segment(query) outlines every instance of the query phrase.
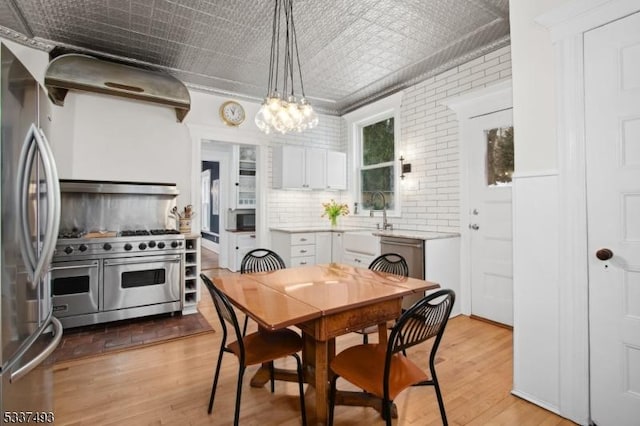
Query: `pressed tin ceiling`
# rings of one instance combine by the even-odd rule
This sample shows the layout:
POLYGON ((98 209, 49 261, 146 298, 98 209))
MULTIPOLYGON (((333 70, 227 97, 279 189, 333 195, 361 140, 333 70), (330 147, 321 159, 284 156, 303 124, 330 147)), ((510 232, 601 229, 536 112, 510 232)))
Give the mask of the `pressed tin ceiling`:
MULTIPOLYGON (((0 0, 0 35, 48 51, 58 46, 123 60, 169 72, 192 88, 206 90, 226 96, 260 101, 266 95, 273 6, 272 0, 0 0)), ((306 96, 319 111, 331 114, 342 114, 503 46, 509 43, 508 0, 294 0, 294 13, 306 96)))

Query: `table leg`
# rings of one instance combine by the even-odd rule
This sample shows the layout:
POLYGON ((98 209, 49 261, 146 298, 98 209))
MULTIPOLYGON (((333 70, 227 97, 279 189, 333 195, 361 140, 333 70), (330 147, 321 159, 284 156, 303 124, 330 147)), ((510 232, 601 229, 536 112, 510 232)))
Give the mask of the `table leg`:
POLYGON ((305 378, 307 382, 313 386, 315 393, 315 410, 316 424, 321 425, 326 424, 328 416, 329 369, 329 365, 331 361, 335 356, 335 339, 332 338, 326 341, 320 341, 316 340, 309 334, 303 332, 303 362, 305 369, 305 378))
POLYGON ((378 341, 380 345, 386 346, 387 344, 387 322, 378 324, 378 341))

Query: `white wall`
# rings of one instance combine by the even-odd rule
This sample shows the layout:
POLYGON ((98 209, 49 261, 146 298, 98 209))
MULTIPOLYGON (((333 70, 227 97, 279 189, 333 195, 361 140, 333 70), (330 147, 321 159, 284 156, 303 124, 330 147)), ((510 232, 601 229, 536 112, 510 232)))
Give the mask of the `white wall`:
POLYGON ((549 31, 534 21, 539 15, 570 1, 566 0, 541 0, 534 2, 510 1, 511 44, 512 48, 515 164, 513 209, 514 237, 514 378, 513 393, 577 422, 584 422, 588 413, 567 409, 562 402, 573 398, 577 400, 584 398, 585 389, 573 389, 576 384, 584 382, 583 378, 572 376, 573 371, 562 365, 561 323, 567 316, 562 314, 561 298, 562 284, 559 279, 562 260, 560 250, 560 215, 557 126, 556 117, 556 87, 554 53, 549 31))
POLYGON ((516 170, 520 173, 553 169, 557 168, 556 111, 553 52, 550 35, 547 29, 534 22, 534 19, 549 9, 557 7, 570 0, 537 0, 535 1, 510 1, 510 16, 513 76, 515 145, 515 158, 516 170))

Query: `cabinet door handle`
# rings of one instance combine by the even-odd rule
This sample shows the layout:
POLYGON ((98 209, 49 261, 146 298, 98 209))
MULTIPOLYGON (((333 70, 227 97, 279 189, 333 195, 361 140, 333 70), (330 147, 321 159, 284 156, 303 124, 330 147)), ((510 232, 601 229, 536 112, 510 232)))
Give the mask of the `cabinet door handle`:
POLYGON ((305 242, 308 240, 305 238, 301 238, 300 240, 301 242, 305 242))
POLYGON ((300 265, 305 265, 308 263, 306 261, 302 261, 301 263, 300 261, 300 265))
POLYGON ((304 250, 300 250, 300 253, 305 253, 308 251, 306 250, 302 249, 304 250))

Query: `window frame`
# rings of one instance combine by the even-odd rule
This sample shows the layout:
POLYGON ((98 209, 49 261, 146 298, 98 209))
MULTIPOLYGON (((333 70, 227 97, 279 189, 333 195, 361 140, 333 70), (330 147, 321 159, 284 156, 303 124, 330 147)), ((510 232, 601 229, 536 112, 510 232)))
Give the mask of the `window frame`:
POLYGON ((388 217, 399 217, 401 213, 400 174, 400 164, 398 160, 401 151, 399 146, 401 129, 400 112, 400 104, 402 96, 402 91, 384 99, 359 109, 344 116, 348 124, 350 139, 350 149, 352 153, 352 167, 354 171, 351 182, 353 200, 358 203, 358 216, 370 216, 370 209, 362 209, 362 194, 361 169, 374 168, 370 166, 363 166, 362 150, 363 140, 363 128, 389 118, 394 118, 394 156, 392 161, 376 164, 376 167, 392 165, 394 180, 393 186, 394 200, 394 209, 386 211, 388 217))

